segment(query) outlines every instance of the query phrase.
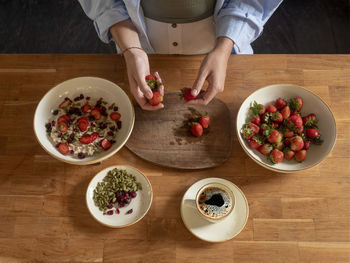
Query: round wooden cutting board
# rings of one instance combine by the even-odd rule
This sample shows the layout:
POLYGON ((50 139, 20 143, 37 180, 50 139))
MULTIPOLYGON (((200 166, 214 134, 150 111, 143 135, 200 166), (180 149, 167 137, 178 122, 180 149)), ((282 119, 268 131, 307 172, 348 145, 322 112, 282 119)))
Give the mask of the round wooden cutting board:
POLYGON ((206 106, 188 106, 179 98, 178 93, 169 93, 164 96, 164 109, 152 112, 143 110, 137 105, 135 105, 135 123, 133 131, 126 145, 130 150, 143 159, 162 166, 184 169, 200 169, 214 167, 219 165, 229 158, 232 148, 232 134, 233 130, 230 112, 225 103, 218 99, 214 99, 206 106), (205 114, 207 111, 211 120, 209 128, 205 129, 202 137, 195 137, 189 132, 188 120, 200 113, 205 114))

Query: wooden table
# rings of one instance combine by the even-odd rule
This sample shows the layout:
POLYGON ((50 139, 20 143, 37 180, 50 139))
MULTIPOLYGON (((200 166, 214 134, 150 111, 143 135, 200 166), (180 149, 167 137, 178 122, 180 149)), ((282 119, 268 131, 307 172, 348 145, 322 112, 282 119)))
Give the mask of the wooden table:
MULTIPOLYGON (((336 118, 338 131, 337 143, 332 153, 317 167, 296 174, 278 174, 262 168, 249 159, 235 138, 232 155, 228 161, 218 168, 199 171, 182 171, 163 168, 141 160, 124 147, 121 151, 101 164, 83 167, 69 165, 55 160, 42 149, 34 138, 32 123, 35 107, 45 92, 62 81, 79 76, 98 76, 115 82, 126 90, 128 86, 124 62, 116 55, 0 55, 0 262, 208 262, 217 262, 218 257, 227 262, 350 262, 350 133, 350 55, 274 55, 232 56, 229 61, 225 92, 217 96, 228 104, 234 116, 243 100, 256 88, 275 83, 291 83, 303 86, 320 96, 329 104, 336 118), (240 235, 228 242, 216 244, 207 243, 196 238, 185 228, 179 213, 181 197, 189 186, 198 180, 213 176, 226 178, 239 186, 247 196, 250 207, 249 221, 240 235), (110 229, 98 224, 90 215, 85 204, 84 197, 88 182, 96 172, 113 164, 124 164, 137 167, 147 175, 153 185, 154 201, 149 212, 143 220, 133 226, 122 229, 110 229)), ((150 56, 151 69, 159 71, 166 85, 167 90, 176 91, 185 86, 191 86, 203 56, 150 56)))

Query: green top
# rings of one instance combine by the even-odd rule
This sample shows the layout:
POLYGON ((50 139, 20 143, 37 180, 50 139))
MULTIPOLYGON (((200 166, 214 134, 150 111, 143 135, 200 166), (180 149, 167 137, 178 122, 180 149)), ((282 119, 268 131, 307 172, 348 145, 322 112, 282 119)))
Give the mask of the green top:
POLYGON ((198 21, 207 18, 213 14, 216 0, 141 0, 141 6, 143 10, 145 17, 158 21, 162 22, 171 23, 186 23, 198 21))

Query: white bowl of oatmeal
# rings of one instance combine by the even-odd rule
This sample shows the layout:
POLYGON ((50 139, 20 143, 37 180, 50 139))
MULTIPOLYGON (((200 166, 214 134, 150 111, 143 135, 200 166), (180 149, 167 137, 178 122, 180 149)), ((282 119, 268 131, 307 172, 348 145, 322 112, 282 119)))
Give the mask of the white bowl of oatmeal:
POLYGON ((34 131, 39 144, 51 155, 57 159, 71 164, 84 165, 100 162, 110 157, 123 147, 128 139, 133 129, 135 117, 133 106, 127 94, 117 85, 107 80, 94 77, 78 77, 59 84, 46 93, 37 106, 34 117, 34 131))

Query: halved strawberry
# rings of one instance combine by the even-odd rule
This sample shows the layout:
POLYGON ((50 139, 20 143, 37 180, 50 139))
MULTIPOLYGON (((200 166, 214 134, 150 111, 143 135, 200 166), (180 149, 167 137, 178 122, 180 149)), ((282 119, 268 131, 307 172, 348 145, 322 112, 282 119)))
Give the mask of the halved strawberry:
POLYGON ((91 142, 95 141, 98 137, 100 135, 96 132, 93 132, 90 136, 91 142))
POLYGON ((121 114, 117 112, 113 112, 110 114, 110 118, 114 121, 118 121, 121 117, 121 114))
POLYGON ((65 99, 59 106, 59 108, 64 108, 70 105, 72 102, 69 98, 65 98, 65 99))
POLYGON ((91 105, 87 104, 85 104, 81 109, 83 113, 87 113, 90 109, 91 111, 91 105))
POLYGON ((183 88, 181 91, 180 95, 179 93, 180 98, 182 98, 186 100, 184 101, 189 101, 195 99, 196 97, 197 96, 193 96, 191 93, 191 89, 189 88, 183 88))
POLYGON ((101 144, 101 146, 104 150, 108 150, 111 146, 111 142, 107 139, 103 139, 100 144, 101 144))
POLYGON ((61 143, 58 145, 58 149, 61 154, 65 155, 69 152, 69 148, 67 144, 63 143, 61 143))
POLYGON ((91 135, 86 135, 82 136, 79 140, 82 144, 90 144, 92 142, 91 137, 91 135))
POLYGON ((68 128, 68 125, 64 122, 60 122, 62 123, 58 124, 59 129, 61 133, 63 133, 67 132, 68 128))
POLYGON ((60 125, 62 123, 67 123, 67 121, 71 118, 69 116, 65 114, 65 115, 60 116, 57 120, 57 124, 60 125))
POLYGON ((90 115, 92 116, 96 119, 94 120, 99 120, 101 117, 101 109, 97 107, 95 107, 91 110, 90 115))

